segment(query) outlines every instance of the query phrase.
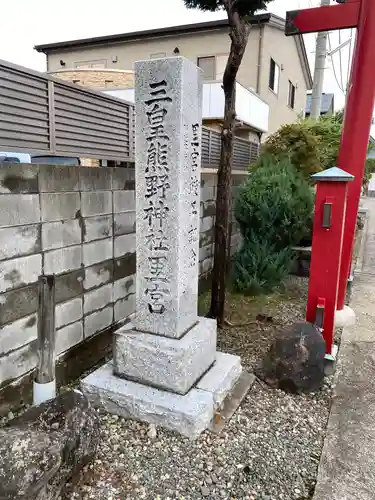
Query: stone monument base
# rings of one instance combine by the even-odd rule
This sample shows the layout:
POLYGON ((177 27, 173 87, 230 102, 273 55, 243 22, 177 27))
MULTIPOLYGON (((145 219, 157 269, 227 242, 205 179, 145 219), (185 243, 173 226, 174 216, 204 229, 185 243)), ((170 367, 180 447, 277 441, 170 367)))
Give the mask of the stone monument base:
POLYGON ((199 317, 195 325, 187 331, 182 338, 170 338, 134 330, 131 322, 114 333, 114 349, 113 358, 115 375, 149 386, 180 394, 186 394, 210 367, 214 364, 216 356, 217 325, 216 320, 212 319, 199 317))
POLYGON ((215 362, 205 375, 184 395, 161 390, 136 382, 130 381, 115 375, 112 361, 98 369, 82 380, 81 385, 83 391, 94 407, 125 418, 129 418, 157 425, 177 432, 189 438, 194 438, 208 428, 214 428, 214 415, 221 407, 227 395, 233 390, 243 371, 239 357, 223 353, 217 352, 215 362))

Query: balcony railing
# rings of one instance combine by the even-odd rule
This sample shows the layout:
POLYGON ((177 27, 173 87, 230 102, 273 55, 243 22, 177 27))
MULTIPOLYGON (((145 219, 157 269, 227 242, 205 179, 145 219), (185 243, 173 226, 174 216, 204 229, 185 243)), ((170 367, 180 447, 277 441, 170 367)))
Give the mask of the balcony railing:
MULTIPOLYGON (((236 82, 236 111, 237 119, 254 128, 262 132, 268 132, 269 108, 268 104, 261 99, 257 94, 236 82)), ((222 87, 222 83, 217 81, 204 83, 203 88, 203 119, 219 119, 223 118, 224 112, 224 93, 222 87)))
MULTIPOLYGON (((262 132, 268 132, 269 106, 257 94, 238 83, 236 85, 236 112, 238 120, 251 127, 262 132)), ((221 82, 215 81, 211 82, 204 82, 203 86, 202 119, 213 119, 218 120, 223 119, 224 113, 224 94, 221 82)), ((112 89, 104 92, 110 95, 121 98, 134 103, 134 89, 112 89)))

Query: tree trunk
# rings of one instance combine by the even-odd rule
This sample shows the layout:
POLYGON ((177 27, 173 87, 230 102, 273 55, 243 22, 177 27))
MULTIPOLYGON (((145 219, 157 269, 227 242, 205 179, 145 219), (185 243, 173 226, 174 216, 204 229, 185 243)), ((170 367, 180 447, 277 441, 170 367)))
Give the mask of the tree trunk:
POLYGON ((249 34, 249 27, 245 21, 241 19, 232 6, 236 4, 231 0, 225 1, 230 27, 231 48, 223 78, 223 87, 225 98, 225 102, 223 128, 221 136, 221 152, 217 183, 216 215, 215 232, 214 261, 212 276, 211 303, 208 316, 217 319, 218 326, 222 328, 224 321, 224 316, 226 281, 228 271, 230 240, 232 186, 232 172, 233 144, 236 115, 235 107, 236 95, 236 78, 246 47, 249 34))

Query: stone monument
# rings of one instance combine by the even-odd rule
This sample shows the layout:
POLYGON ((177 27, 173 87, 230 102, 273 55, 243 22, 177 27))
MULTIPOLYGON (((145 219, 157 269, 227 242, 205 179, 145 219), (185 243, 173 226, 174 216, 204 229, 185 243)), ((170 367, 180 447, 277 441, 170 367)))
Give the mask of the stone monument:
POLYGON ((216 321, 197 316, 199 238, 202 101, 202 87, 199 67, 182 57, 174 57, 136 62, 135 69, 136 142, 136 249, 137 255, 136 312, 134 321, 114 333, 114 357, 112 362, 102 367, 83 380, 82 388, 94 405, 127 418, 133 418, 166 427, 193 438, 212 424, 215 413, 241 376, 242 369, 239 357, 216 352, 216 321))

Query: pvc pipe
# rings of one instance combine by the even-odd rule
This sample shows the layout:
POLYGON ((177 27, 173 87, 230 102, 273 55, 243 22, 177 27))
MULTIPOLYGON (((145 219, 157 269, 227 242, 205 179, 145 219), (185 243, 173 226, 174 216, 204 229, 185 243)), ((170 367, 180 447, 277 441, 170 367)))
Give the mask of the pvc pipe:
POLYGON ((33 383, 33 406, 37 406, 47 401, 54 399, 56 396, 56 379, 51 382, 42 384, 38 383, 35 380, 33 383))

